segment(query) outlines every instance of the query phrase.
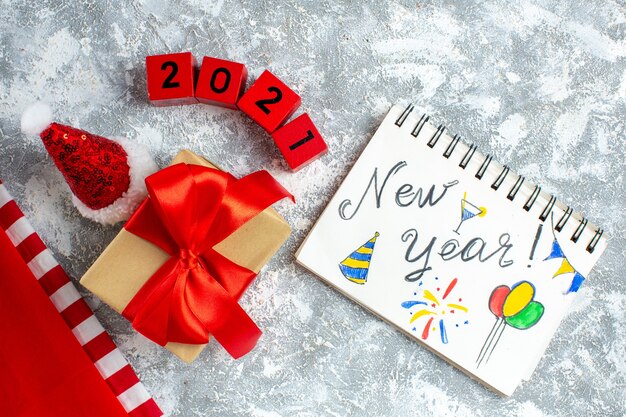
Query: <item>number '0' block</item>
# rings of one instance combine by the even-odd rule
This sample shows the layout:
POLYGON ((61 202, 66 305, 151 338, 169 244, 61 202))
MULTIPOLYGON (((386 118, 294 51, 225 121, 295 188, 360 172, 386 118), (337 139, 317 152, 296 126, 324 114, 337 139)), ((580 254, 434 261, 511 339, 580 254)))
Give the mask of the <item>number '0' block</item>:
POLYGON ((233 109, 237 109, 237 102, 244 90, 247 78, 247 71, 244 65, 240 63, 209 57, 204 57, 202 63, 195 92, 195 97, 199 102, 233 109))
POLYGON ((149 99, 153 105, 160 106, 165 106, 198 103, 194 96, 194 86, 195 60, 193 56, 190 52, 179 53, 149 56, 146 57, 147 87, 149 99))
POLYGON ((258 124, 268 132, 272 133, 297 110, 301 103, 301 97, 292 90, 269 71, 265 70, 255 82, 241 98, 237 104, 239 108, 258 124))
POLYGON ((305 113, 290 122, 273 133, 272 137, 292 170, 296 171, 328 152, 327 145, 313 123, 309 116, 305 113))

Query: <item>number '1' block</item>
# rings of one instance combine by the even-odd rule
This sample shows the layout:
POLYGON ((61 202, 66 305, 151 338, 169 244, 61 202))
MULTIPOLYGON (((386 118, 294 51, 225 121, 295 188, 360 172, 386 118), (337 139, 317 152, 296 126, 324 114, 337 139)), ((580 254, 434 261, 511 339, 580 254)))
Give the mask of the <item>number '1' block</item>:
POLYGON ((298 109, 301 103, 301 99, 299 95, 292 90, 269 71, 265 70, 255 82, 241 98, 237 104, 240 109, 269 133, 273 132, 298 109))
POLYGON ((237 109, 237 102, 244 90, 247 78, 247 71, 244 65, 240 63, 204 56, 195 91, 195 97, 199 102, 233 109, 237 109))
POLYGON ((194 84, 195 60, 193 56, 190 52, 179 53, 149 56, 146 57, 147 84, 148 96, 152 104, 158 106, 165 106, 198 103, 194 96, 194 84))
POLYGON ((293 171, 297 171, 303 167, 326 153, 328 149, 326 144, 310 117, 305 113, 290 122, 273 133, 272 137, 283 155, 289 166, 293 171))

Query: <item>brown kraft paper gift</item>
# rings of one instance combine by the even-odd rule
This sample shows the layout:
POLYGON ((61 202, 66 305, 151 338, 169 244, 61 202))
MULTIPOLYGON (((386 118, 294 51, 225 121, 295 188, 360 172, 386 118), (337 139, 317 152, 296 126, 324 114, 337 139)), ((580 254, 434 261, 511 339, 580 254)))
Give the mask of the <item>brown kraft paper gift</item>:
MULTIPOLYGON (((120 314, 143 285, 161 266, 168 259, 168 255, 155 245, 138 237, 123 228, 80 280, 81 284, 91 291, 120 314)), ((215 250, 232 261, 257 273, 284 243, 291 231, 290 225, 273 208, 269 207, 215 246, 215 250)), ((188 363, 192 362, 206 346, 170 342, 164 347, 188 363)), ((207 160, 187 150, 183 150, 172 160, 172 165, 179 163, 193 164, 217 168, 207 160)))

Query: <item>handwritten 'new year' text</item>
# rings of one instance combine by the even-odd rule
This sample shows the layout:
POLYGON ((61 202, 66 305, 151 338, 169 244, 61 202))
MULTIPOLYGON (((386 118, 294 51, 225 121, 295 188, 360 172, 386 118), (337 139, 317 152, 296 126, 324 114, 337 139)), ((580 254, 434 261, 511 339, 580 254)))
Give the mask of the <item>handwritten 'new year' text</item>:
MULTIPOLYGON (((498 242, 499 246, 488 254, 487 249, 487 244, 481 237, 474 237, 468 241, 463 246, 457 239, 450 239, 443 243, 437 253, 443 261, 449 261, 455 258, 459 257, 462 262, 468 262, 476 259, 482 263, 487 261, 499 253, 498 265, 503 268, 510 266, 515 262, 511 259, 506 259, 507 252, 514 246, 510 243, 511 236, 507 232, 500 235, 498 242)), ((410 228, 403 233, 401 238, 403 242, 410 242, 407 248, 405 256, 406 261, 412 263, 418 262, 422 259, 421 267, 411 272, 405 276, 405 281, 414 282, 422 278, 425 273, 433 269, 429 264, 430 256, 437 241, 437 237, 432 237, 430 241, 420 253, 415 247, 418 242, 419 232, 414 228, 410 228)))
MULTIPOLYGON (((422 187, 416 188, 412 185, 406 183, 397 188, 394 199, 395 204, 399 207, 407 207, 415 203, 422 209, 427 205, 432 207, 442 200, 449 188, 459 183, 459 181, 455 180, 442 185, 443 190, 437 190, 436 185, 432 185, 426 193, 422 187)), ((388 171, 379 188, 378 168, 375 168, 367 186, 364 191, 358 203, 351 213, 348 212, 353 203, 351 199, 346 199, 341 202, 339 206, 339 216, 344 220, 350 220, 357 214, 370 190, 373 189, 376 208, 380 208, 382 204, 382 198, 389 180, 408 164, 405 160, 397 163, 388 171)))

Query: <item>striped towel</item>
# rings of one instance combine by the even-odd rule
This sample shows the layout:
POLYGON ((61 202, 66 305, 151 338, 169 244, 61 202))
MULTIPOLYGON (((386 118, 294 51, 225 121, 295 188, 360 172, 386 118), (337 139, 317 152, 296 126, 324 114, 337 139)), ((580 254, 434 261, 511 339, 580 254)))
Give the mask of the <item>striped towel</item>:
POLYGON ((130 417, 157 417, 163 414, 120 351, 102 326, 60 265, 32 227, 0 180, 0 226, 5 232, 58 311, 98 370, 101 375, 130 417))

